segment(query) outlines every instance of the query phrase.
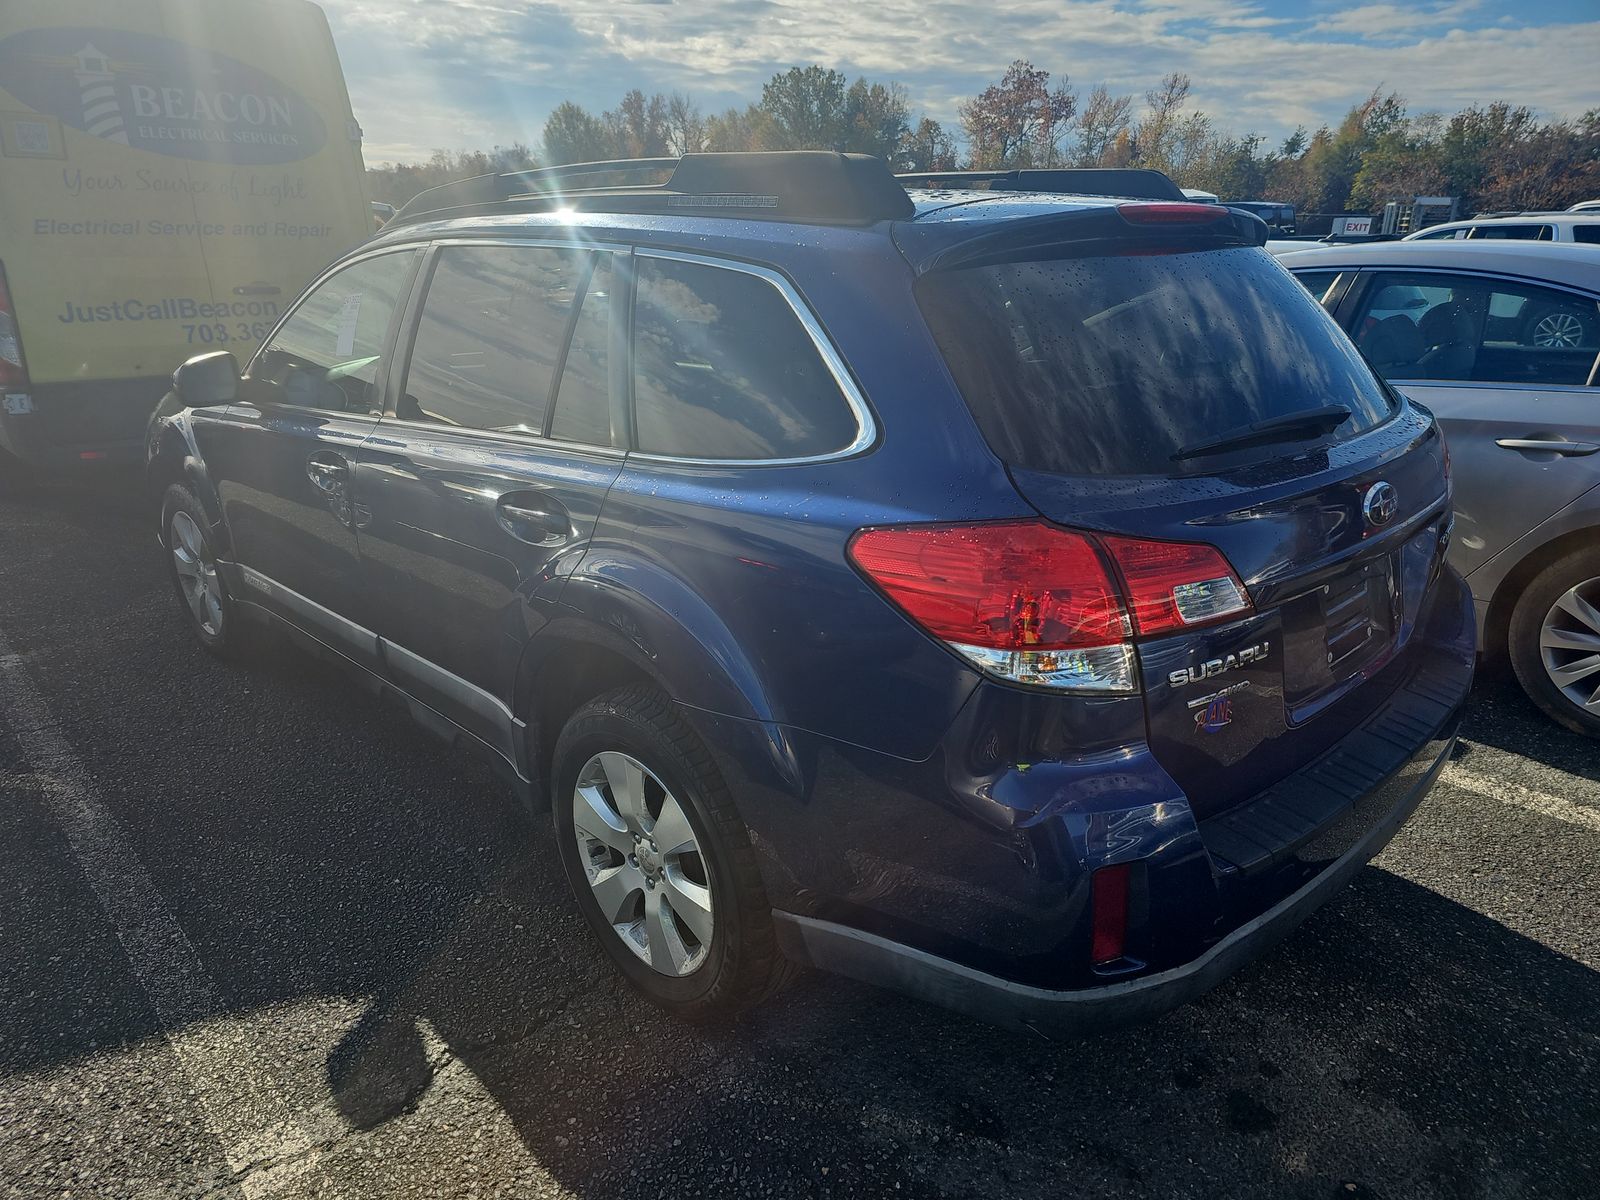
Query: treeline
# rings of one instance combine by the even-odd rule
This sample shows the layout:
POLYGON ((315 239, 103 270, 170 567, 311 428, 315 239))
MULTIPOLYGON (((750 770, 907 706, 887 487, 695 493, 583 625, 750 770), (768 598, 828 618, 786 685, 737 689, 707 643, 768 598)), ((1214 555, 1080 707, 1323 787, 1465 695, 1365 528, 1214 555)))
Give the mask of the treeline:
MULTIPOLYGON (((540 162, 551 164, 715 151, 823 148, 880 155, 899 171, 1074 166, 1136 166, 1163 170, 1184 186, 1212 191, 1224 199, 1286 200, 1306 212, 1377 211, 1386 202, 1421 195, 1459 195, 1464 212, 1563 207, 1600 196, 1600 108, 1573 120, 1540 121, 1531 109, 1504 103, 1470 107, 1451 115, 1410 112, 1402 96, 1377 90, 1334 127, 1299 129, 1275 147, 1256 134, 1234 134, 1191 105, 1189 77, 1171 73, 1140 97, 1114 94, 1101 83, 1082 93, 1067 80, 1019 59, 1001 78, 959 106, 955 130, 913 110, 902 85, 849 78, 822 66, 795 67, 771 77, 756 103, 705 114, 688 95, 628 92, 615 108, 596 114, 568 101, 556 107, 543 127, 540 162)), ((528 146, 517 144, 487 152, 437 153, 425 164, 379 166, 368 171, 374 197, 400 204, 423 188, 455 178, 538 165, 528 146)))

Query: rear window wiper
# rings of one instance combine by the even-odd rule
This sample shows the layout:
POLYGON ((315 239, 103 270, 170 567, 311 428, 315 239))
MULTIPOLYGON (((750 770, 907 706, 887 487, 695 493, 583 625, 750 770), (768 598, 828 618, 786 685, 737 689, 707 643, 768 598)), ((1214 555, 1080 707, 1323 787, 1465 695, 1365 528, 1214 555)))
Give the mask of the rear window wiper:
POLYGON ((1352 410, 1342 405, 1331 405, 1249 423, 1201 442, 1183 448, 1170 456, 1173 461, 1180 461, 1224 452, 1253 445, 1302 437, 1314 437, 1331 432, 1351 417, 1352 410))

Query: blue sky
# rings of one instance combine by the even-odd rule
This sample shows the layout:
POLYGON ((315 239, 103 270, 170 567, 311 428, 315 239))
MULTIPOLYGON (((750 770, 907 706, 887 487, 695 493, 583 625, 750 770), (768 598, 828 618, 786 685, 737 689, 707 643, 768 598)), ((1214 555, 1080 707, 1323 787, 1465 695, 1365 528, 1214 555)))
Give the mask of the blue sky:
POLYGON ((1498 99, 1531 105, 1546 115, 1573 115, 1600 104, 1600 0, 1424 0, 1412 4, 1283 0, 679 0, 320 0, 331 21, 370 162, 424 159, 434 148, 473 149, 521 140, 535 146, 549 109, 566 98, 600 112, 628 89, 689 92, 707 112, 756 99, 762 82, 777 70, 813 62, 905 85, 914 107, 954 126, 957 103, 995 79, 1018 56, 1068 78, 1081 92, 1099 81, 1138 97, 1167 71, 1191 75, 1193 103, 1228 129, 1280 138, 1299 124, 1333 122, 1377 85, 1401 92, 1416 110, 1446 110, 1498 99))

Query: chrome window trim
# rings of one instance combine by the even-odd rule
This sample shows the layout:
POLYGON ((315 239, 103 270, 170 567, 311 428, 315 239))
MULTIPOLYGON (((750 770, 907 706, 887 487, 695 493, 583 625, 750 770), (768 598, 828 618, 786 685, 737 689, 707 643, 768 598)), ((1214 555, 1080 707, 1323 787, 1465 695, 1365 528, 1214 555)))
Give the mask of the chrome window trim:
POLYGON ((735 468, 797 465, 827 462, 855 456, 870 448, 877 440, 877 426, 870 408, 833 343, 795 286, 782 274, 772 269, 730 258, 649 247, 639 246, 634 249, 634 257, 686 262, 750 275, 765 281, 780 293, 812 341, 857 423, 856 435, 846 447, 813 455, 760 458, 705 458, 653 453, 630 448, 628 455, 631 460, 677 465, 735 468))
POLYGON ((437 435, 443 433, 479 441, 504 442, 508 451, 531 450, 558 450, 589 454, 602 458, 619 460, 627 456, 628 451, 614 446, 570 441, 542 435, 512 431, 496 431, 467 426, 456 426, 430 422, 422 422, 386 414, 372 433, 380 438, 382 429, 401 428, 437 435))

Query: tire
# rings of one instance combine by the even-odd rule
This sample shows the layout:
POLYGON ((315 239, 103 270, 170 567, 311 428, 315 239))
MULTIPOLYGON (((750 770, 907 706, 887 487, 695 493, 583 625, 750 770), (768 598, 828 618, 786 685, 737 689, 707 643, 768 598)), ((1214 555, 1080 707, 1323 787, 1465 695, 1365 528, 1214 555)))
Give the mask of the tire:
POLYGON ((1514 606, 1508 631, 1508 650, 1513 669, 1526 694, 1555 721, 1572 730, 1593 737, 1600 737, 1600 546, 1589 546, 1572 553, 1551 564, 1528 584, 1514 606))
POLYGON ((248 636, 226 583, 217 569, 209 522, 203 507, 187 487, 173 483, 162 496, 161 541, 167 552, 167 570, 186 622, 203 647, 218 657, 232 659, 241 656, 248 636))
POLYGON ((745 827, 708 751, 663 693, 646 685, 634 685, 601 695, 581 708, 561 731, 552 762, 552 809, 559 853, 579 908, 612 963, 635 988, 660 1007, 689 1020, 732 1016, 761 1002, 786 984, 794 969, 778 949, 771 912, 745 827), (580 798, 580 784, 600 801, 599 807, 580 798), (643 799, 642 805, 628 803, 629 790, 643 799), (674 799, 683 821, 667 809, 674 799), (639 769, 636 789, 629 764, 639 769))

